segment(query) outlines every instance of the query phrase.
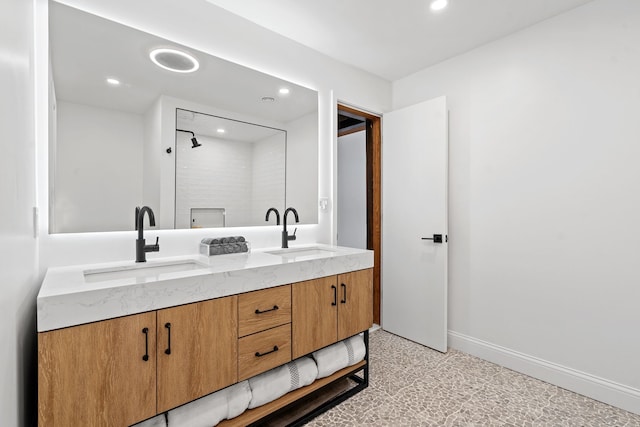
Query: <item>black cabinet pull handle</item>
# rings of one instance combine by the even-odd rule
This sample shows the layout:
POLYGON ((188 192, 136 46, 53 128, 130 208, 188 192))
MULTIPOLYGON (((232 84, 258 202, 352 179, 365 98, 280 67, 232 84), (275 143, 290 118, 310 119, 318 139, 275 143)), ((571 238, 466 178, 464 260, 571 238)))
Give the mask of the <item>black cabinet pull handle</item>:
POLYGON ((262 311, 258 309, 255 310, 255 314, 261 314, 277 310, 280 308, 276 305, 274 305, 273 308, 265 310, 262 310, 262 311))
POLYGON ((165 354, 170 355, 171 353, 171 323, 167 323, 164 325, 167 330, 168 336, 168 346, 166 350, 165 349, 165 354))
POLYGON ((145 334, 145 353, 142 357, 143 362, 144 361, 148 361, 149 360, 148 349, 148 328, 146 327, 142 329, 142 333, 145 334))
POLYGON ((337 304, 337 287, 334 285, 332 285, 331 288, 333 289, 334 293, 334 299, 331 305, 334 306, 338 305, 337 304))
POLYGON ((343 299, 341 301, 342 304, 345 304, 347 299, 347 288, 345 284, 341 284, 341 286, 343 289, 343 299))
POLYGON ((255 355, 257 357, 261 357, 278 351, 279 350, 278 346, 274 346, 273 348, 274 349, 264 353, 256 352, 255 355))

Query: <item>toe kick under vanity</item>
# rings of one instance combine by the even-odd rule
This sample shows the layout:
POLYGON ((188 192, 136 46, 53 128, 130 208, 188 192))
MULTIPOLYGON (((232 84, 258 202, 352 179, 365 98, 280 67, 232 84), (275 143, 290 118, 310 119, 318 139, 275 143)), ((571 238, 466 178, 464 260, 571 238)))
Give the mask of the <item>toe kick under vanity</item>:
MULTIPOLYGON (((129 426, 162 414, 162 421, 171 423, 171 410, 189 408, 185 404, 268 372, 302 357, 362 333, 368 347, 368 330, 372 323, 372 251, 321 245, 209 257, 180 257, 151 260, 146 263, 127 262, 51 268, 47 272, 37 300, 38 330, 39 425, 48 427, 77 425, 90 426, 129 426)), ((263 420, 325 386, 347 377, 355 379, 358 386, 322 405, 319 412, 368 386, 368 359, 365 355, 363 360, 262 405, 246 411, 218 425, 249 425, 263 420)))

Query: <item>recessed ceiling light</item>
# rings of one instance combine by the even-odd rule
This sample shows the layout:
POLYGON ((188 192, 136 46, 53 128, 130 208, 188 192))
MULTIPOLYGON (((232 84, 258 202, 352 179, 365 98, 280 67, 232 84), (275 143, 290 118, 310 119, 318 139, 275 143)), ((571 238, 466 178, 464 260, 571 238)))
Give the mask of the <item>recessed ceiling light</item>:
POLYGON ((107 78, 106 81, 109 85, 115 86, 119 86, 121 83, 118 79, 112 78, 107 78))
POLYGON ((189 54, 175 49, 163 48, 158 48, 150 52, 150 58, 157 66, 170 71, 181 73, 187 73, 194 72, 199 69, 199 63, 196 58, 189 54))
POLYGON ((432 0, 430 6, 431 10, 434 11, 438 11, 442 10, 447 7, 448 3, 448 0, 432 0))
POLYGON ((282 95, 286 95, 290 93, 290 90, 288 88, 284 87, 280 89, 279 88, 279 93, 282 95))
POLYGON ((217 133, 224 134, 226 132, 225 129, 221 128, 218 128, 217 131, 217 133))
POLYGON ((269 96, 265 96, 260 99, 264 102, 274 102, 275 100, 275 98, 269 96))

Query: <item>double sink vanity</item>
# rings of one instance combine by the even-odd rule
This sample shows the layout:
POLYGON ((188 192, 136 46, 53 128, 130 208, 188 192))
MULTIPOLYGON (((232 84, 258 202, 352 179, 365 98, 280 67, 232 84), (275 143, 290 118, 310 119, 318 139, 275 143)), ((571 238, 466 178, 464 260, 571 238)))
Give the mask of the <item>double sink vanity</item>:
MULTIPOLYGON (((143 200, 156 211, 157 229, 229 229, 273 224, 272 209, 279 226, 277 207, 296 206, 285 210, 282 247, 216 256, 177 257, 49 268, 37 298, 39 426, 130 426, 363 332, 366 343, 372 320, 372 251, 322 245, 286 247, 296 237, 286 231, 287 212, 303 224, 318 224, 319 145, 318 91, 225 60, 207 53, 100 16, 100 8, 88 2, 74 7, 52 0, 44 3, 48 17, 49 111, 49 179, 49 233, 117 232, 130 230, 131 206, 143 200), (152 53, 170 47, 202 64, 189 72, 154 65, 152 53)), ((366 359, 228 421, 224 425, 250 425, 326 385, 362 370, 367 385, 368 367, 366 359)), ((146 245, 141 231, 145 213, 153 226, 156 221, 150 209, 136 210, 136 260, 145 259, 145 252, 158 252, 159 243, 146 245)))
MULTIPOLYGON (((144 263, 126 262, 53 268, 48 270, 37 300, 39 369, 39 426, 102 425, 129 426, 271 369, 367 330, 372 324, 372 251, 324 245, 312 245, 209 257, 201 256, 154 259, 144 263)), ((248 411, 236 419, 223 422, 232 425, 248 425, 331 382, 363 368, 364 361, 345 372, 341 372, 297 391, 296 397, 286 395, 271 403, 248 411)))

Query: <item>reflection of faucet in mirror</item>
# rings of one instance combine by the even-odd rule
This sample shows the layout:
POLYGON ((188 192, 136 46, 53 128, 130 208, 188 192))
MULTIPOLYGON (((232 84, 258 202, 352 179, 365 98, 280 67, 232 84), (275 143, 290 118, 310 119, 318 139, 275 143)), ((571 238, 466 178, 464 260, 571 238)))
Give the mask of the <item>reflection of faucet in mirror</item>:
POLYGON ((192 141, 192 147, 190 148, 196 148, 202 145, 202 144, 198 142, 195 136, 195 133, 191 131, 179 129, 176 129, 177 132, 183 132, 192 134, 191 143, 192 141))
POLYGON ((294 231, 293 235, 289 237, 287 230, 287 216, 290 211, 294 214, 296 223, 298 223, 299 219, 297 211, 294 208, 290 207, 285 210, 283 217, 282 247, 283 248, 288 248, 288 241, 296 239, 296 235, 297 227, 294 231))
POLYGON ((280 215, 277 209, 272 207, 267 210, 265 218, 265 222, 267 222, 269 221, 269 217, 271 212, 274 212, 276 216, 276 225, 280 225, 280 215))
POLYGON ((159 252, 159 237, 156 238, 156 243, 152 245, 145 245, 145 241, 143 233, 144 221, 144 214, 147 213, 149 218, 149 223, 151 227, 155 226, 155 217, 153 211, 147 206, 141 207, 143 208, 136 207, 135 212, 135 228, 138 232, 138 237, 136 240, 136 262, 146 262, 146 252, 159 252))

